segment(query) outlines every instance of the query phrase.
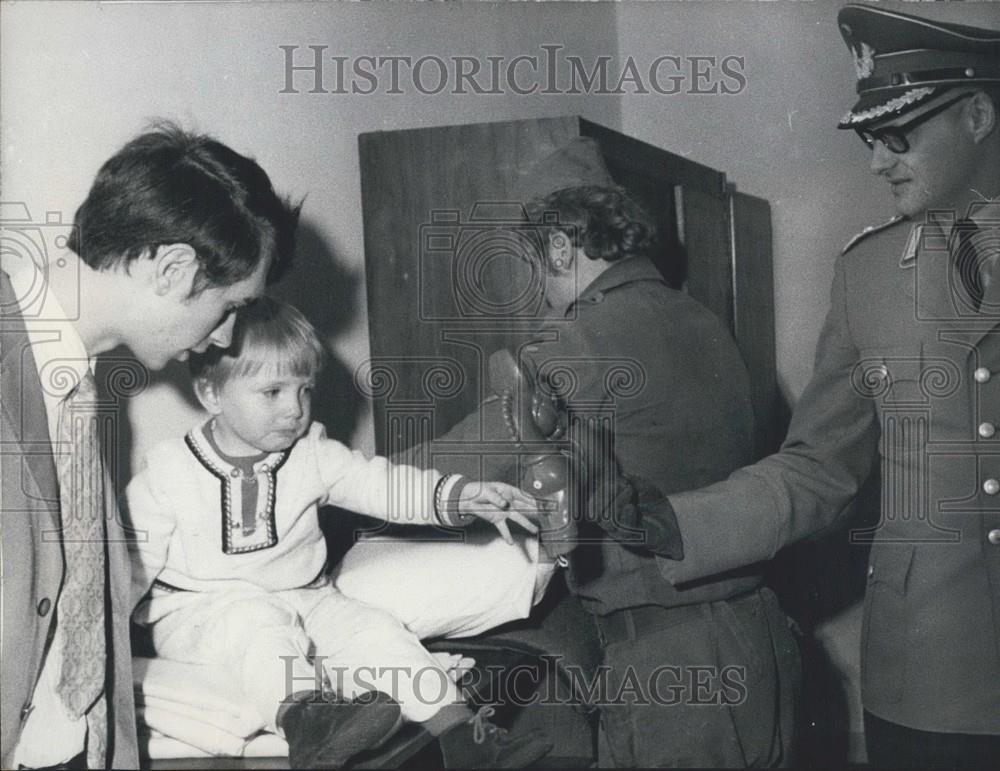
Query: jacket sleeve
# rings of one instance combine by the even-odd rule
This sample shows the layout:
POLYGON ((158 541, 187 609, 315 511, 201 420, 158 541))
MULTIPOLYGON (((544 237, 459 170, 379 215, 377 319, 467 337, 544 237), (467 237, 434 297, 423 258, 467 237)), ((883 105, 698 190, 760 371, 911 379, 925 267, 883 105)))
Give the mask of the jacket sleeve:
POLYGON ((131 572, 130 611, 134 609, 149 590, 153 582, 162 571, 166 564, 171 537, 177 525, 169 502, 156 487, 157 476, 148 465, 127 486, 124 496, 123 507, 126 519, 135 536, 128 541, 131 572))
POLYGON ((661 572, 674 583, 686 582, 771 558, 780 548, 833 525, 869 475, 877 450, 879 431, 874 402, 856 389, 852 376, 859 357, 847 320, 844 261, 838 259, 831 295, 831 306, 819 338, 813 376, 793 414, 788 436, 780 451, 755 464, 739 470, 724 481, 699 490, 669 496, 669 506, 644 506, 644 518, 659 516, 668 523, 673 515, 682 540, 683 560, 660 560, 661 572))

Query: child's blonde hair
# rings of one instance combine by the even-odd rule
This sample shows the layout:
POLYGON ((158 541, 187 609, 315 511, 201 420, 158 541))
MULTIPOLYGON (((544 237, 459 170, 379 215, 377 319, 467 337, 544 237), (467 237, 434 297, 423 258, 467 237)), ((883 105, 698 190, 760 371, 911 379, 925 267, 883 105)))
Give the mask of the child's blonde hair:
POLYGON ((204 353, 192 353, 189 360, 191 375, 197 381, 203 381, 218 389, 232 378, 252 376, 267 368, 274 368, 276 373, 307 377, 314 376, 321 369, 324 358, 324 348, 312 324, 293 306, 270 297, 264 297, 237 311, 231 345, 226 349, 210 346, 204 353))

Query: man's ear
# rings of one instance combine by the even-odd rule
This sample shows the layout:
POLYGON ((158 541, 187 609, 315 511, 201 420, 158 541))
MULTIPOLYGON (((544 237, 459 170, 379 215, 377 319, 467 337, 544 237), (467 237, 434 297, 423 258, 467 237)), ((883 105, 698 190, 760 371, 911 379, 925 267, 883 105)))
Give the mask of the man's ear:
POLYGON ((156 293, 161 296, 180 292, 183 297, 190 296, 194 287, 194 282, 201 265, 194 250, 189 244, 179 243, 158 246, 153 257, 153 279, 156 293))
POLYGON ((193 382, 193 389, 199 401, 206 411, 213 415, 217 415, 221 413, 221 406, 219 398, 218 390, 207 378, 201 377, 196 377, 193 382))
POLYGON ((979 143, 996 131, 998 122, 997 107, 994 102, 986 92, 978 91, 970 101, 966 113, 974 142, 979 143))
POLYGON ((548 266, 550 271, 555 274, 568 272, 573 266, 575 255, 575 248, 567 234, 561 231, 554 231, 549 235, 548 244, 548 266))

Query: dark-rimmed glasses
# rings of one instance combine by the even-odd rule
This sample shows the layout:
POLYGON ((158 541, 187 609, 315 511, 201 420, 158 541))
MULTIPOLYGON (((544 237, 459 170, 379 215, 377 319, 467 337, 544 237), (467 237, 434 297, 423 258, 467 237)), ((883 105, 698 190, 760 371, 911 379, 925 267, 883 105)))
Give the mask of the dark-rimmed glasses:
POLYGON ((918 126, 943 112, 955 104, 969 97, 973 96, 975 92, 966 92, 943 103, 907 122, 882 128, 857 128, 856 132, 869 148, 873 149, 876 141, 882 142, 889 151, 896 154, 901 154, 906 152, 911 148, 906 135, 918 126))

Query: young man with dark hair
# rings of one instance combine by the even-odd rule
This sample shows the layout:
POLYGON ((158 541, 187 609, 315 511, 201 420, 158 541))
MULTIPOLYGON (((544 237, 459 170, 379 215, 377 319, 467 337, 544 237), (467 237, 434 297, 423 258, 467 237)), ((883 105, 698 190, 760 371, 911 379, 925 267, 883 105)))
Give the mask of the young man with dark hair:
POLYGON ((188 133, 165 122, 133 140, 102 166, 87 198, 78 209, 68 246, 90 267, 99 270, 123 266, 163 245, 183 240, 197 253, 200 262, 195 287, 230 285, 251 275, 264 258, 271 254, 268 280, 276 280, 287 266, 292 254, 298 209, 277 197, 265 172, 253 161, 210 137, 188 133))
POLYGON ((101 461, 98 407, 91 358, 122 344, 129 347, 141 365, 156 370, 192 351, 229 345, 235 309, 254 300, 291 259, 298 211, 276 195, 265 172, 253 161, 213 139, 163 124, 129 142, 101 168, 59 259, 37 260, 37 253, 12 238, 6 243, 0 282, 0 376, 2 380, 2 606, 2 766, 130 768, 138 767, 128 632, 129 586, 126 538, 115 507, 112 486, 101 461))

